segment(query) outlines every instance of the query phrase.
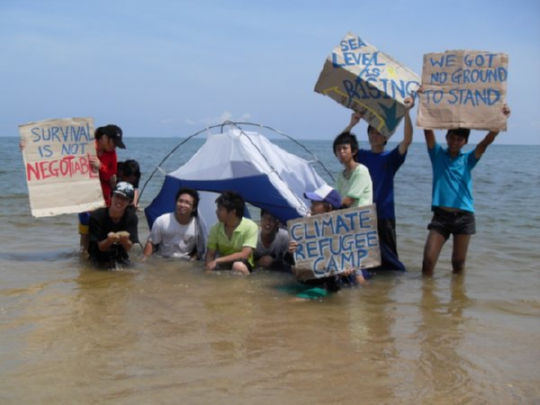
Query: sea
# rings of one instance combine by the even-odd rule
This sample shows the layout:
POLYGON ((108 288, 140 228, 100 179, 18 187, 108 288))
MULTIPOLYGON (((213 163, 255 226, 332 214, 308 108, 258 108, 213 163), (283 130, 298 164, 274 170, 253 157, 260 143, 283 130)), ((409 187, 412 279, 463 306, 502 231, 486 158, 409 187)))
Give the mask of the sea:
MULTIPOLYGON (((398 251, 408 270, 405 274, 378 274, 364 287, 345 289, 320 300, 296 302, 287 290, 295 282, 291 274, 258 270, 246 278, 224 273, 205 274, 202 263, 178 262, 155 258, 142 263, 140 247, 133 248, 134 267, 117 271, 97 271, 80 256, 76 214, 36 219, 31 216, 22 158, 16 137, 3 137, 0 154, 0 398, 2 404, 295 404, 540 404, 540 146, 491 145, 473 172, 477 230, 470 243, 465 275, 451 275, 451 240, 444 247, 432 279, 421 277, 422 255, 430 214, 432 171, 424 143, 412 143, 406 161, 395 178, 398 251)), ((126 137, 127 150, 118 150, 119 160, 136 159, 143 168, 141 206, 147 207, 160 190, 165 174, 181 165, 201 146, 207 133, 193 139, 126 137), (161 162, 177 146, 177 151, 161 162)), ((329 183, 341 167, 332 153, 332 140, 292 140, 278 136, 273 140, 288 151, 323 164, 315 168, 329 183)), ((139 235, 144 242, 149 232, 143 211, 139 212, 139 235)))

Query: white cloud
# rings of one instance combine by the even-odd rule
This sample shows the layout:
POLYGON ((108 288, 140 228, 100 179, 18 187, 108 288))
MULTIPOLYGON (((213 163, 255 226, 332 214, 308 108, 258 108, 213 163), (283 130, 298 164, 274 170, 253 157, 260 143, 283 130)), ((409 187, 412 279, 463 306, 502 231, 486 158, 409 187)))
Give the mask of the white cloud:
POLYGON ((192 126, 206 126, 217 125, 227 121, 241 122, 248 121, 251 117, 251 113, 243 113, 237 116, 233 115, 230 111, 223 111, 219 116, 211 117, 207 117, 199 119, 185 118, 184 120, 185 124, 192 126))

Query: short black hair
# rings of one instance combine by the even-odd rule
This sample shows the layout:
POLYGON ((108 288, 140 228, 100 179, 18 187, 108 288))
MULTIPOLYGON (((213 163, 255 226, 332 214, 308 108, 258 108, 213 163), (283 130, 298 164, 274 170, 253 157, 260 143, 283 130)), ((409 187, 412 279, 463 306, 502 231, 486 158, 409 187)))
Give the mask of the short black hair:
POLYGON ((103 135, 107 135, 109 138, 113 138, 118 134, 122 137, 122 129, 116 125, 112 124, 110 124, 105 126, 99 127, 95 130, 94 136, 96 140, 99 140, 103 135))
POLYGON ((119 179, 121 179, 132 176, 136 178, 132 185, 138 189, 141 175, 140 168, 138 161, 131 159, 124 161, 119 161, 117 164, 117 175, 119 179))
POLYGON ((350 145, 353 156, 357 151, 358 153, 358 142, 356 136, 348 131, 344 132, 343 132, 337 136, 334 140, 333 145, 333 150, 335 155, 336 151, 337 146, 342 145, 350 145))
POLYGON ((193 189, 184 187, 185 188, 180 188, 175 197, 175 203, 178 201, 179 197, 183 194, 187 194, 191 196, 194 199, 193 206, 192 216, 197 216, 197 212, 199 200, 199 195, 197 191, 193 189))
MULTIPOLYGON (((370 132, 373 131, 377 131, 380 135, 380 133, 375 127, 370 124, 369 124, 367 128, 367 133, 369 137, 370 132)), ((388 138, 385 137, 386 139, 384 143, 384 145, 386 145, 388 141, 388 138)))
POLYGON ((245 208, 245 202, 243 198, 239 193, 232 191, 224 191, 216 200, 216 204, 224 208, 228 211, 235 210, 236 216, 240 218, 243 217, 244 212, 245 208))
POLYGON ((456 128, 454 129, 449 129, 447 132, 447 136, 451 134, 462 137, 464 138, 467 143, 470 133, 470 129, 468 128, 456 128))

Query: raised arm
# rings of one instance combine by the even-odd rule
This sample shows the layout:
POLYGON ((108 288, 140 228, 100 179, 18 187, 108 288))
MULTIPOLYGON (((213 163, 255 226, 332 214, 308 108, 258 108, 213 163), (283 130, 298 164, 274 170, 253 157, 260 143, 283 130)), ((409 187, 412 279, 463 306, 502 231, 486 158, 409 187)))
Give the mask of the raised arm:
POLYGON ((424 133, 427 147, 429 148, 427 149, 432 149, 434 148, 436 143, 435 136, 433 130, 429 129, 424 129, 424 133))
POLYGON ((358 123, 363 117, 364 113, 362 112, 355 112, 351 114, 350 124, 349 122, 348 126, 342 131, 345 132, 350 132, 354 126, 356 126, 358 123))
POLYGON ((410 116, 410 111, 414 104, 414 98, 410 96, 404 99, 405 112, 404 119, 404 136, 402 141, 399 145, 399 152, 402 156, 407 152, 408 148, 412 142, 413 134, 413 127, 412 122, 410 116))
MULTIPOLYGON (((489 145, 494 141, 499 132, 500 131, 490 131, 484 138, 480 143, 478 143, 475 149, 475 155, 476 159, 480 159, 480 158, 486 150, 489 145)), ((509 116, 510 116, 511 112, 510 108, 506 105, 504 105, 502 111, 507 120, 509 116)))

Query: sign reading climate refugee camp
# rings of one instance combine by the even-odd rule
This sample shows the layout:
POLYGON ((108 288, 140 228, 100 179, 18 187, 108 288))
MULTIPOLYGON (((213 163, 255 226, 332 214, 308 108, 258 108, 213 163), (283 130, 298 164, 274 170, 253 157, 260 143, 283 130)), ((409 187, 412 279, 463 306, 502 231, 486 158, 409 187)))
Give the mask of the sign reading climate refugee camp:
POLYGON ((91 168, 89 160, 90 155, 96 155, 94 143, 94 124, 92 118, 70 118, 66 119, 54 119, 19 125, 19 132, 23 146, 23 157, 26 173, 31 211, 33 216, 37 217, 52 216, 67 213, 74 213, 91 210, 104 205, 98 173, 91 168))
POLYGON ((420 100, 417 121, 419 127, 434 129, 466 128, 488 130, 506 130, 506 118, 502 111, 506 96, 508 69, 508 56, 503 53, 495 53, 483 51, 455 50, 442 53, 431 53, 424 55, 423 62, 422 80, 423 92, 420 96, 420 100))
POLYGON ((308 217, 289 220, 287 224, 290 240, 297 243, 297 248, 294 254, 295 264, 295 275, 300 280, 306 280, 320 278, 341 273, 348 269, 368 268, 380 265, 380 252, 377 229, 377 219, 375 205, 365 206, 333 211, 308 217))
POLYGON ((415 73, 392 58, 353 34, 349 32, 328 57, 325 62, 321 73, 315 86, 315 91, 328 96, 346 107, 358 112, 364 112, 364 118, 384 136, 389 137, 393 134, 405 113, 404 99, 409 96, 413 96, 420 85, 420 78, 415 73))

